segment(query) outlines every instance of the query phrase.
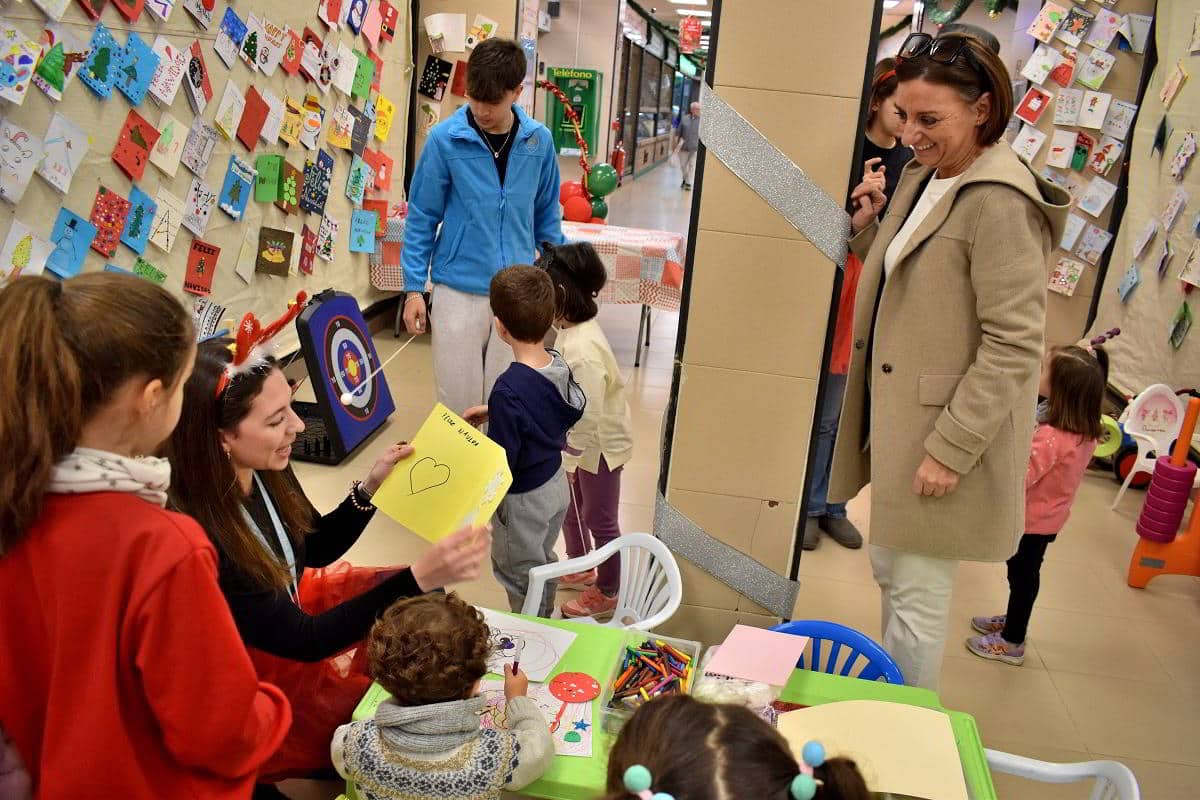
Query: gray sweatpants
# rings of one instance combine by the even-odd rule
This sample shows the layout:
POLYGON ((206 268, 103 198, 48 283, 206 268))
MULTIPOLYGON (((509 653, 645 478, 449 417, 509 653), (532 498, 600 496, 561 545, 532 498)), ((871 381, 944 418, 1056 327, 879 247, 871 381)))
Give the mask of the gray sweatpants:
POLYGON ((461 414, 468 408, 486 403, 495 380, 514 361, 513 351, 496 334, 488 296, 467 294, 443 285, 435 285, 432 294, 431 322, 433 363, 438 400, 457 414, 461 414))
MULTIPOLYGON (((560 470, 554 477, 536 489, 524 493, 507 495, 498 508, 493 520, 492 566, 495 577, 505 590, 512 610, 521 611, 528 589, 530 568, 558 561, 554 550, 568 506, 570 495, 565 473, 560 470)), ((546 583, 538 615, 548 618, 553 611, 557 581, 553 580, 546 583)))

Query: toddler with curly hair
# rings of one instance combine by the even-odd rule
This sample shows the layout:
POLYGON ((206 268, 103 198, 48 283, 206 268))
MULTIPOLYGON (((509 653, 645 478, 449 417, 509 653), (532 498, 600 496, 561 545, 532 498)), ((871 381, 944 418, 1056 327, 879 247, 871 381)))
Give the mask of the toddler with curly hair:
POLYGON ((516 791, 542 776, 555 755, 553 740, 539 708, 526 696, 529 678, 505 665, 506 730, 480 729, 485 699, 478 694, 489 653, 489 629, 479 611, 453 594, 432 593, 396 602, 373 625, 367 642, 370 675, 393 696, 379 706, 373 718, 338 727, 331 745, 333 763, 340 775, 356 783, 361 797, 436 800, 451 798, 499 799, 501 791, 516 791))

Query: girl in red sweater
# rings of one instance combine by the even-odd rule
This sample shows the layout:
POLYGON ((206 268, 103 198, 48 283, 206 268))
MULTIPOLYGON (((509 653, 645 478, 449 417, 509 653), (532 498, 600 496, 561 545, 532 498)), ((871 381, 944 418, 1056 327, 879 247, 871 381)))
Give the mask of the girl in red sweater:
POLYGON ((287 733, 292 714, 277 688, 258 681, 218 586, 216 553, 199 526, 190 518, 163 510, 171 475, 167 461, 151 457, 176 424, 196 351, 191 317, 170 294, 145 280, 111 273, 91 273, 62 282, 42 277, 19 277, 0 292, 0 337, 7 349, 0 361, 0 449, 8 461, 0 476, 0 718, 33 781, 35 797, 204 798, 249 798, 258 769, 287 733))
POLYGON ((1051 349, 1043 361, 1039 394, 1047 399, 1038 409, 1038 418, 1026 474, 1026 526, 1016 554, 1007 562, 1010 597, 1006 615, 972 618, 972 626, 983 635, 966 639, 967 649, 977 656, 1014 665, 1023 664, 1027 627, 1040 584, 1040 568, 1046 550, 1066 522, 1077 491, 1101 433, 1101 406, 1106 383, 1107 355, 1100 347, 1067 346, 1051 349))

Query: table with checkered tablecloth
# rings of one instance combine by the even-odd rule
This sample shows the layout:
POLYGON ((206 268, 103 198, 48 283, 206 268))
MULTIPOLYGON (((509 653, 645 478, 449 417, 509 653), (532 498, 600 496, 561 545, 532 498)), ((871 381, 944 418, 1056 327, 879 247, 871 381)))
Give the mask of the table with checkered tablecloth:
POLYGON ((664 231, 563 221, 561 229, 568 242, 589 242, 596 250, 608 271, 608 282, 598 299, 604 303, 639 304, 666 311, 677 311, 680 305, 683 271, 683 235, 664 231))

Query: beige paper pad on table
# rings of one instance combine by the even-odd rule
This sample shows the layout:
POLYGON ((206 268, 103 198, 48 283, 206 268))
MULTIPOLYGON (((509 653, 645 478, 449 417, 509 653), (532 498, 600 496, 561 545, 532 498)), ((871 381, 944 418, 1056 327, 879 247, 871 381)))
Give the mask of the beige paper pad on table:
POLYGON ((439 402, 413 439, 414 454, 397 465, 372 498, 373 504, 387 515, 429 541, 435 542, 468 525, 483 525, 489 521, 512 483, 505 450, 439 402))
POLYGON ((799 760, 804 743, 811 740, 822 742, 828 757, 844 756, 856 761, 871 791, 931 800, 968 800, 968 795, 959 755, 949 717, 944 712, 897 703, 863 700, 824 704, 786 713, 778 718, 778 728, 799 760))

